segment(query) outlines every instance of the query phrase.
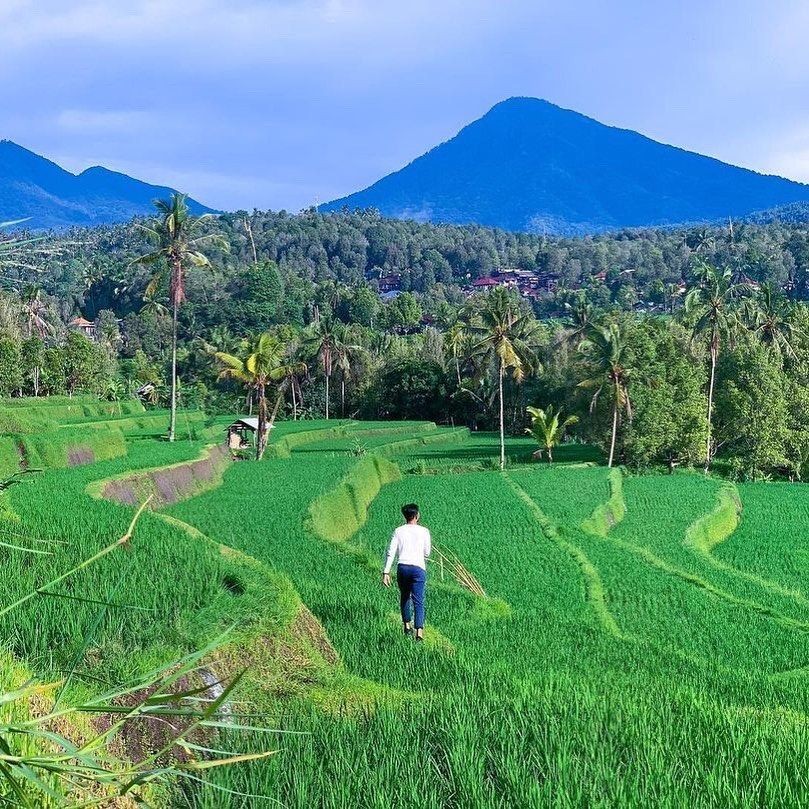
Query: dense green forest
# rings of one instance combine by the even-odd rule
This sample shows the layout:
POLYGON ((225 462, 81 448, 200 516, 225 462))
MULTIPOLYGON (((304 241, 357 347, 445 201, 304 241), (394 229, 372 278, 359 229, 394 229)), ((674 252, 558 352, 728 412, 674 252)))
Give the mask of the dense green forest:
MULTIPOLYGON (((215 413, 259 405, 257 385, 226 371, 224 356, 243 359, 256 352, 260 333, 270 332, 276 370, 263 381, 271 407, 280 393, 277 418, 356 415, 372 418, 422 418, 489 429, 500 423, 500 370, 504 431, 517 434, 528 425, 526 406, 551 406, 579 419, 568 431, 573 438, 614 448, 615 461, 637 466, 714 464, 737 477, 784 476, 801 480, 809 462, 809 421, 806 386, 809 376, 809 319, 804 302, 809 284, 809 221, 800 205, 779 214, 715 227, 631 231, 578 239, 549 238, 476 227, 437 226, 383 219, 373 212, 237 213, 194 221, 200 247, 181 267, 177 364, 179 404, 215 413), (472 294, 471 283, 509 267, 531 272, 544 281, 529 297, 512 288, 472 294), (497 330, 514 340, 514 356, 505 352, 497 330), (394 287, 379 295, 380 278, 394 287)), ((41 395, 87 391, 117 399, 146 384, 154 403, 168 404, 171 386, 172 310, 176 282, 164 255, 155 255, 156 223, 135 223, 29 239, 20 233, 0 244, 0 259, 6 290, 0 299, 0 395, 41 395), (91 321, 92 340, 68 325, 79 314, 91 321)))

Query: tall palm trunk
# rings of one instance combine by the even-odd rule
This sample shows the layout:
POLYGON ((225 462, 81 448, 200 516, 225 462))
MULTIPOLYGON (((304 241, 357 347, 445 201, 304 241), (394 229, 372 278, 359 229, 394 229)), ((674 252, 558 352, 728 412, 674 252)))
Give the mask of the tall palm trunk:
POLYGON ((611 441, 608 465, 611 468, 613 464, 615 444, 616 442, 618 419, 618 391, 616 386, 613 417, 611 441))
POLYGON ((343 372, 341 375, 341 417, 345 419, 345 394, 346 388, 345 379, 345 375, 343 372))
POLYGON ((707 424, 706 459, 705 464, 705 472, 707 473, 711 463, 712 417, 713 397, 715 382, 715 376, 719 347, 719 342, 717 338, 713 338, 710 349, 711 366, 708 395, 707 424))
POLYGON ((329 421, 329 409, 330 387, 330 373, 327 373, 325 379, 326 377, 325 403, 325 419, 329 421))
POLYGON ((291 379, 291 390, 293 409, 293 420, 297 422, 297 409, 296 382, 294 375, 291 379))
POLYGON ((504 429, 504 396, 503 392, 504 386, 504 365, 501 359, 499 370, 499 421, 500 443, 500 466, 501 472, 505 467, 505 452, 504 429))
POLYGON ((177 403, 177 344, 178 322, 178 303, 176 297, 173 303, 172 326, 172 353, 170 421, 168 439, 172 443, 175 439, 177 403))
POLYGON ((267 443, 267 405, 265 391, 265 384, 261 382, 257 385, 258 399, 258 431, 256 449, 256 459, 260 461, 265 451, 267 443))
POLYGON ((461 378, 459 358, 456 353, 455 358, 455 365, 458 387, 460 388, 462 384, 462 380, 461 378))

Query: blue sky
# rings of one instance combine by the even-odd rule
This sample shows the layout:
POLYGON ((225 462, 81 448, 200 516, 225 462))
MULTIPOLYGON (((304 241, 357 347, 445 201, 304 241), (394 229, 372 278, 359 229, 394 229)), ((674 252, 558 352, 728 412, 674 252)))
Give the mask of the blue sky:
POLYGON ((748 167, 809 182, 809 4, 802 0, 711 0, 662 3, 632 0, 551 2, 540 0, 188 0, 178 4, 155 0, 0 0, 0 134, 77 171, 94 163, 180 188, 216 208, 298 208, 358 190, 447 138, 497 102, 512 95, 538 96, 613 124, 748 167))

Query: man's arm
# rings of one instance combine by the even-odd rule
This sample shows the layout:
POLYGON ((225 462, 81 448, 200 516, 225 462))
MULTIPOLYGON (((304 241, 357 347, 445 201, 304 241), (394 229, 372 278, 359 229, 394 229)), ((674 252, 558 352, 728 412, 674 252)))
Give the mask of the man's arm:
POLYGON ((383 582, 386 586, 390 586, 390 570, 391 570, 394 558, 398 550, 398 537, 395 531, 390 541, 387 553, 385 564, 383 571, 383 582))
POLYGON ((428 529, 425 529, 426 535, 424 542, 424 554, 425 558, 429 557, 431 553, 431 535, 428 529))

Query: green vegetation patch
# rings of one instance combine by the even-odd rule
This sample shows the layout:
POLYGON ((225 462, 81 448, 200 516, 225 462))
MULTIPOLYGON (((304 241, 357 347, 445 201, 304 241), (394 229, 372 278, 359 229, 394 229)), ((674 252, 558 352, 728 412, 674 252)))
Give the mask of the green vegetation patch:
POLYGON ((582 527, 585 531, 603 536, 606 536, 610 529, 620 522, 626 514, 626 505, 623 494, 623 475, 620 469, 614 468, 609 471, 609 486, 610 492, 608 500, 600 505, 593 511, 592 515, 582 522, 582 527))
POLYGON ((742 506, 737 489, 733 484, 727 483, 722 486, 717 493, 715 508, 710 512, 691 524, 686 532, 685 542, 690 547, 703 553, 708 554, 719 544, 728 538, 737 529, 742 506))
POLYGON ((19 442, 25 462, 30 468, 71 467, 107 460, 125 455, 127 451, 126 441, 121 430, 112 427, 102 431, 91 431, 84 428, 73 427, 34 434, 21 436, 19 442))
POLYGON ((401 474, 397 466, 383 457, 373 455, 359 461, 334 489, 318 497, 310 506, 309 513, 313 530, 320 537, 335 541, 343 541, 351 537, 366 521, 368 507, 385 484, 399 479, 401 474))

